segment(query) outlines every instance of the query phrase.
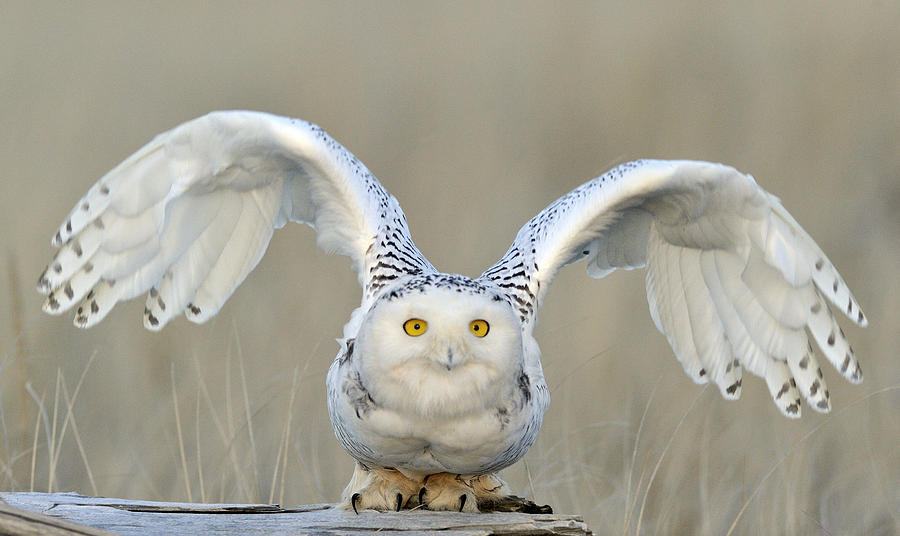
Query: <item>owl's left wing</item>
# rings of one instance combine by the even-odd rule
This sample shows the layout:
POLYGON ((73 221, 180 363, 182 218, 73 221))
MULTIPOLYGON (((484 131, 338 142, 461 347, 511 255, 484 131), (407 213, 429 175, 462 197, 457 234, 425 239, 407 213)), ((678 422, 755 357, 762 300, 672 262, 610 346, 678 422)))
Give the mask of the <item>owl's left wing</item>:
POLYGON ((43 310, 56 315, 76 306, 75 325, 88 328, 101 320, 117 302, 148 292, 143 325, 155 331, 183 312, 190 321, 203 322, 215 314, 263 256, 274 230, 292 221, 308 224, 317 231, 317 242, 323 249, 350 257, 365 293, 364 300, 377 294, 389 281, 405 274, 435 270, 413 243, 399 202, 390 195, 358 159, 316 125, 300 120, 249 111, 224 111, 207 114, 161 134, 100 179, 76 205, 51 242, 60 249, 40 277, 37 290, 48 295, 43 310))
POLYGON ((742 366, 765 379, 776 405, 788 417, 800 417, 800 391, 814 409, 825 412, 830 409, 829 393, 807 337, 807 330, 833 365, 853 384, 862 380, 861 370, 826 301, 833 303, 854 322, 864 327, 868 320, 831 262, 776 198, 759 187, 752 177, 722 164, 687 161, 644 161, 626 163, 579 187, 552 203, 523 227, 505 256, 482 275, 507 291, 525 323, 532 324, 545 291, 561 266, 587 259, 587 274, 598 279, 618 268, 630 269, 647 266, 646 285, 651 315, 658 329, 665 335, 686 372, 696 383, 715 382, 724 397, 734 399, 740 396, 742 366))

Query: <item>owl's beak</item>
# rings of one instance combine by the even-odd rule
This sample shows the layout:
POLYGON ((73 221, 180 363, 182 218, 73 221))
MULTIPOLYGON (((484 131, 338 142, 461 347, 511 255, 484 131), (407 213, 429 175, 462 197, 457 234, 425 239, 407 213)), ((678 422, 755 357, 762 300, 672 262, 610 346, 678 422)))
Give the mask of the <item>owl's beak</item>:
POLYGON ((445 367, 449 372, 455 365, 454 360, 453 361, 454 356, 453 349, 448 347, 446 355, 446 359, 443 363, 445 367))
POLYGON ((455 353, 453 347, 447 347, 444 353, 437 352, 433 357, 435 364, 449 371, 450 371, 460 364, 459 353, 455 353))
POLYGON ((433 365, 448 372, 453 371, 468 362, 466 358, 467 354, 465 345, 457 340, 445 340, 433 348, 430 358, 433 365))

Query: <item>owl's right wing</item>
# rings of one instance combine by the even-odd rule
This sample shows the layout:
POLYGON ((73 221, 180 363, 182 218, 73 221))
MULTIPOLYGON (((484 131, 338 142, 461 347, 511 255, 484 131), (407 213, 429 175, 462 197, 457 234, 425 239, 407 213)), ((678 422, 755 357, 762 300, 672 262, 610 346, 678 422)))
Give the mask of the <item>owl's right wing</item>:
POLYGON ((760 188, 752 177, 727 166, 705 162, 641 160, 622 165, 564 195, 524 225, 505 256, 482 275, 507 291, 525 325, 532 323, 544 294, 561 266, 586 259, 588 275, 598 279, 617 269, 647 268, 646 283, 651 316, 672 347, 687 374, 697 383, 715 382, 726 399, 740 396, 743 367, 764 378, 776 405, 789 417, 800 416, 800 392, 815 410, 829 411, 829 394, 809 342, 808 332, 834 366, 852 383, 862 381, 861 371, 851 348, 826 302, 830 301, 861 327, 868 322, 846 284, 822 251, 774 196, 760 188))
POLYGON ((190 321, 203 322, 212 317, 260 260, 274 231, 289 221, 304 222, 316 229, 318 244, 325 250, 350 257, 366 294, 373 295, 391 280, 403 275, 435 270, 413 244, 403 212, 397 202, 359 160, 316 125, 301 120, 248 111, 224 111, 197 118, 160 135, 101 178, 76 205, 51 242, 60 249, 38 281, 38 291, 48 295, 43 310, 57 315, 78 304, 74 325, 87 328, 102 320, 115 304, 148 291, 143 326, 156 331, 183 311, 190 321))

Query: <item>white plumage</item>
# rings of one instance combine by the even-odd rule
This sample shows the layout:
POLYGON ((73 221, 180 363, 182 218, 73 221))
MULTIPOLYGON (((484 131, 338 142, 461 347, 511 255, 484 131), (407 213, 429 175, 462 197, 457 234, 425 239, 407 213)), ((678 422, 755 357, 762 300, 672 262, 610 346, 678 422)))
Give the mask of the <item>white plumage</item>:
POLYGON ((862 381, 859 365, 827 302, 833 303, 855 323, 866 326, 865 315, 830 261, 775 197, 762 190, 752 178, 724 165, 689 161, 636 161, 620 166, 561 197, 524 225, 504 257, 476 279, 438 272, 414 246, 400 205, 357 159, 315 124, 250 111, 210 113, 162 134, 100 179, 74 208, 51 241, 59 251, 39 279, 38 290, 48 295, 43 310, 55 315, 75 307, 75 325, 89 328, 104 318, 116 303, 147 292, 143 325, 156 331, 181 313, 198 323, 214 316, 263 255, 274 230, 293 220, 313 226, 322 249, 350 257, 364 291, 361 304, 344 328, 344 340, 328 375, 329 410, 338 440, 357 461, 357 469, 343 496, 347 507, 387 509, 420 504, 433 509, 541 511, 546 508, 512 496, 494 473, 518 460, 533 443, 549 400, 532 328, 544 294, 561 266, 586 259, 588 275, 599 279, 614 270, 645 267, 650 315, 695 383, 715 382, 724 398, 739 398, 744 369, 764 378, 777 407, 788 417, 800 417, 801 396, 817 411, 830 410, 830 396, 809 339, 850 382, 862 381))

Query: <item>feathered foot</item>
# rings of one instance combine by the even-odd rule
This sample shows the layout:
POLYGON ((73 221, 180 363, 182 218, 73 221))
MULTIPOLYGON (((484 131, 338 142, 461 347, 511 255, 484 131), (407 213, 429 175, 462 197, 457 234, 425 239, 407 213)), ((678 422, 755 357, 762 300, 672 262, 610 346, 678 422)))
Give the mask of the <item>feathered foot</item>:
POLYGON ((426 509, 465 512, 497 512, 552 513, 552 508, 547 505, 540 506, 529 500, 512 495, 507 484, 495 474, 472 476, 457 475, 446 473, 440 473, 427 476, 418 494, 418 500, 426 509))
POLYGON ((416 506, 421 483, 409 479, 397 470, 384 468, 366 468, 357 463, 350 481, 342 494, 342 501, 341 508, 350 509, 357 513, 362 510, 371 509, 382 511, 398 511, 402 508, 416 506))

